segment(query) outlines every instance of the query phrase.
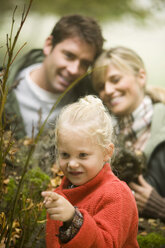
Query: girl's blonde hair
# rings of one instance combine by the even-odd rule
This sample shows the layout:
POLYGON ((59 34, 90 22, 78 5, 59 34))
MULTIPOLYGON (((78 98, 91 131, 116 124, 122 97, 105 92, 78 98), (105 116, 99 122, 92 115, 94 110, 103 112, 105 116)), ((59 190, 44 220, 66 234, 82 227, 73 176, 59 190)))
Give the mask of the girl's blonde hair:
POLYGON ((92 74, 92 78, 94 89, 95 87, 96 92, 99 92, 98 86, 106 81, 105 80, 105 76, 107 68, 110 64, 113 64, 118 69, 127 73, 133 73, 135 76, 138 75, 140 69, 144 69, 145 71, 145 67, 143 62, 139 55, 134 51, 131 49, 124 47, 120 46, 109 49, 103 52, 96 61, 94 65, 94 69, 92 74))
MULTIPOLYGON (((56 147, 58 150, 58 142, 59 134, 66 128, 70 127, 82 132, 86 133, 89 137, 94 138, 98 145, 102 146, 102 147, 106 148, 112 143, 113 127, 111 117, 108 111, 101 101, 98 97, 91 95, 89 95, 79 99, 80 100, 76 102, 71 104, 64 107, 56 121, 55 133, 55 137, 56 147)), ((73 137, 71 137, 71 141, 73 137)))

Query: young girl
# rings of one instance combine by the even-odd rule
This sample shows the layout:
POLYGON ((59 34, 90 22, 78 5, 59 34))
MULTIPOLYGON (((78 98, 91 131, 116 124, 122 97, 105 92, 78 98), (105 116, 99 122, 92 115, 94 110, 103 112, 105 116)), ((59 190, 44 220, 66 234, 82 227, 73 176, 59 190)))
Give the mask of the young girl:
POLYGON ((55 130, 57 154, 57 161, 64 174, 63 180, 60 186, 53 192, 42 192, 43 197, 45 197, 44 202, 48 213, 48 217, 46 231, 46 240, 48 248, 56 248, 60 247, 73 248, 120 248, 135 248, 139 247, 137 241, 138 219, 136 204, 132 193, 128 186, 117 178, 112 172, 109 162, 114 150, 114 146, 112 142, 112 133, 113 131, 111 118, 104 106, 99 98, 90 95, 64 108, 57 121, 55 130))

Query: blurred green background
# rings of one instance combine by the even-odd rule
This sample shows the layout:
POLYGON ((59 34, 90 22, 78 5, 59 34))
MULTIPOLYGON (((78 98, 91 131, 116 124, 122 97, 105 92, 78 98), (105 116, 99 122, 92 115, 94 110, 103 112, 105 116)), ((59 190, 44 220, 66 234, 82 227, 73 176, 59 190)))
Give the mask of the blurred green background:
MULTIPOLYGON (((33 0, 32 6, 29 14, 21 32, 16 48, 15 53, 27 41, 26 45, 17 57, 17 59, 32 48, 42 48, 45 39, 50 33, 56 21, 63 15, 77 13, 93 16, 100 24, 102 28, 104 36, 106 40, 104 47, 107 48, 118 45, 123 45, 133 49, 143 58, 148 74, 148 84, 157 85, 165 87, 165 44, 165 0, 45 0, 33 0)), ((1 0, 0 15, 0 66, 3 64, 6 47, 6 35, 10 33, 13 10, 17 4, 17 8, 15 16, 15 30, 18 28, 23 10, 23 8, 28 6, 29 0, 1 0)))

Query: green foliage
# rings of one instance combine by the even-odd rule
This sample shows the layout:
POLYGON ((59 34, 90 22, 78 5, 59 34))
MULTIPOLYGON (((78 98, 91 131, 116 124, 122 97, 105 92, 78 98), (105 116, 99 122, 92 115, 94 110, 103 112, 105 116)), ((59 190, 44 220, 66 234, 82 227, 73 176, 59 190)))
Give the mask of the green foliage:
POLYGON ((6 201, 7 206, 9 203, 13 198, 13 196, 16 191, 16 186, 17 188, 16 181, 14 178, 10 178, 10 180, 7 186, 7 190, 6 188, 7 192, 8 193, 4 195, 4 202, 3 205, 6 201))
MULTIPOLYGON (((40 201, 42 199, 41 194, 42 191, 46 190, 50 181, 50 180, 49 176, 42 171, 39 167, 35 167, 37 168, 30 169, 26 174, 24 179, 24 183, 22 189, 21 194, 24 199, 31 198, 35 203, 40 201)), ((18 185, 16 178, 12 177, 10 177, 10 179, 6 189, 7 193, 4 196, 4 200, 6 203, 6 207, 8 203, 12 201, 14 194, 15 196, 16 189, 18 185)))
POLYGON ((36 167, 36 168, 29 170, 26 174, 24 180, 23 191, 23 195, 27 197, 31 197, 32 198, 34 202, 39 202, 37 201, 41 200, 41 192, 47 189, 48 185, 48 184, 50 181, 50 179, 48 175, 43 172, 42 171, 39 167, 36 167))
MULTIPOLYGON (((143 19, 148 16, 153 14, 154 10, 162 10, 165 6, 165 2, 161 0, 149 0, 149 6, 147 5, 138 3, 138 1, 130 0, 101 0, 103 1, 97 0, 91 0, 93 1, 85 0, 55 0, 57 1, 51 0, 34 0, 32 8, 32 11, 41 14, 63 15, 67 14, 76 13, 84 14, 92 16, 98 19, 118 19, 125 15, 130 15, 136 18, 143 19)), ((26 0, 22 1, 20 0, 14 1, 10 0, 10 1, 1 0, 1 6, 0 11, 2 16, 5 10, 9 10, 14 4, 21 5, 26 4, 26 0)))
POLYGON ((165 245, 165 237, 164 237, 160 234, 156 233, 152 232, 154 233, 149 233, 149 234, 145 236, 139 235, 138 237, 138 241, 140 248, 159 248, 162 246, 160 245, 165 245))
POLYGON ((32 247, 32 243, 35 244, 40 237, 41 230, 43 230, 43 224, 45 224, 46 213, 42 203, 41 191, 47 188, 49 181, 49 177, 42 172, 39 168, 34 168, 30 170, 29 165, 30 165, 31 157, 35 148, 36 143, 31 142, 28 147, 28 151, 25 157, 22 153, 23 159, 20 161, 26 160, 22 167, 15 166, 14 161, 19 158, 14 159, 15 155, 16 142, 13 137, 13 133, 9 131, 6 131, 6 121, 4 107, 7 99, 8 89, 7 81, 11 65, 20 50, 14 55, 14 49, 23 25, 30 9, 33 0, 29 0, 28 8, 22 10, 22 16, 20 25, 14 37, 15 14, 16 8, 13 12, 10 36, 7 34, 6 50, 6 56, 4 60, 5 69, 0 74, 0 141, 0 191, 1 195, 0 202, 0 246, 7 248, 12 247, 17 248, 26 247, 32 247))
MULTIPOLYGON (((49 176, 42 171, 38 166, 34 168, 29 170, 28 171, 25 176, 24 181, 18 202, 15 210, 14 217, 12 233, 11 238, 11 243, 15 248, 19 247, 23 244, 30 248, 32 244, 36 244, 34 247, 37 247, 37 241, 43 243, 44 233, 45 233, 44 229, 46 217, 46 212, 45 208, 43 208, 41 192, 47 189, 50 180, 49 176), (15 240, 15 236, 17 237, 15 240)), ((12 211, 13 205, 13 201, 15 198, 16 191, 20 177, 14 176, 16 177, 10 177, 9 183, 7 184, 6 191, 0 205, 0 212, 5 214, 6 218, 10 216, 12 211)), ((9 217, 6 222, 10 221, 9 217)), ((40 243, 38 247, 42 247, 40 243)))
POLYGON ((106 0, 101 1, 99 0, 90 1, 88 0, 79 0, 81 1, 74 0, 68 1, 70 0, 57 0, 55 1, 51 0, 47 0, 47 4, 45 6, 45 1, 40 0, 36 0, 33 5, 33 10, 37 11, 38 7, 39 7, 41 13, 48 13, 52 14, 55 13, 59 15, 61 15, 73 13, 77 13, 89 15, 97 18, 98 19, 116 19, 124 15, 125 14, 129 14, 138 17, 144 17, 148 12, 149 11, 142 9, 144 8, 135 8, 132 0, 124 0, 126 1, 120 0, 110 0, 112 1, 106 0))

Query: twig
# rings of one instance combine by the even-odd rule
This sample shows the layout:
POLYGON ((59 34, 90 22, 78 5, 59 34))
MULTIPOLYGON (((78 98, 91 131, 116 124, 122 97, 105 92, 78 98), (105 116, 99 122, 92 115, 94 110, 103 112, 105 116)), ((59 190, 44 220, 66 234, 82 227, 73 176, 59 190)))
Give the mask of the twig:
MULTIPOLYGON (((21 22, 13 42, 12 41, 13 30, 15 19, 14 21, 14 17, 17 6, 16 7, 14 10, 12 20, 12 24, 11 28, 10 37, 9 38, 7 34, 7 41, 6 45, 7 47, 8 59, 6 69, 4 74, 3 76, 2 93, 3 91, 2 99, 2 103, 0 109, 0 127, 2 127, 2 116, 4 109, 4 103, 5 105, 8 90, 6 88, 6 84, 10 67, 14 60, 16 55, 13 60, 13 52, 17 41, 21 30, 28 14, 30 10, 33 0, 30 0, 29 3, 27 10, 25 12, 25 7, 24 10, 23 10, 21 22)), ((8 233, 6 243, 6 248, 9 248, 10 246, 11 239, 12 229, 16 207, 20 193, 20 192, 23 182, 24 177, 28 167, 29 161, 33 152, 34 148, 34 146, 33 144, 30 148, 30 150, 26 161, 21 179, 19 183, 14 201, 13 206, 9 220, 8 233)), ((2 148, 3 144, 3 133, 1 136, 1 143, 0 147, 2 148)), ((22 48, 17 52, 16 56, 18 54, 18 53, 22 48)), ((3 159, 5 159, 4 156, 3 159)))
POLYGON ((23 48, 27 43, 26 41, 20 48, 17 52, 13 59, 12 60, 10 64, 10 66, 11 66, 17 56, 23 48))

